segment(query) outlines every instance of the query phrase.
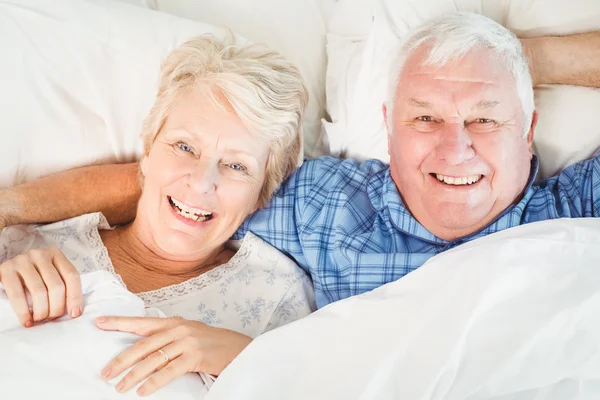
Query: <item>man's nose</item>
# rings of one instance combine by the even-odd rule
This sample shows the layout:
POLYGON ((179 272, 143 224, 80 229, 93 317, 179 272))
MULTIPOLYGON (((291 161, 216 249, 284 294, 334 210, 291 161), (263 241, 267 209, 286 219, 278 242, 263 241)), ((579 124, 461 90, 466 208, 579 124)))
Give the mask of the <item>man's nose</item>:
POLYGON ((443 129, 439 133, 439 141, 436 152, 438 158, 445 161, 449 165, 458 165, 464 162, 468 161, 474 157, 475 152, 472 146, 472 141, 470 136, 463 123, 446 123, 443 129))

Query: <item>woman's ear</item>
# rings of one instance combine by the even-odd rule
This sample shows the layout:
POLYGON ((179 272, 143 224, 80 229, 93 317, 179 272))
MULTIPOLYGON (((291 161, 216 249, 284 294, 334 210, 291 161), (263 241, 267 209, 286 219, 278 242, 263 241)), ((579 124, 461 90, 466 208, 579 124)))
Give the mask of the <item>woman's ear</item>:
POLYGON ((148 165, 147 167, 148 159, 148 155, 144 155, 140 162, 140 168, 141 172, 144 177, 146 176, 148 165))
POLYGON ((254 213, 261 208, 260 205, 260 200, 258 200, 255 205, 251 212, 250 211, 250 215, 254 213))

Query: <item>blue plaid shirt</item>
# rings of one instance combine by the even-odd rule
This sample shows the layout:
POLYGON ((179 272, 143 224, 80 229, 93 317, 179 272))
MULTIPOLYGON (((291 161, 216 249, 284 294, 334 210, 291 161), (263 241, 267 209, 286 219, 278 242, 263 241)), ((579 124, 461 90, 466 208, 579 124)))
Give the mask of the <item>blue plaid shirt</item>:
POLYGON ((468 236, 449 242, 436 237, 421 225, 406 208, 391 177, 388 165, 373 159, 362 163, 329 157, 304 162, 299 170, 286 181, 275 195, 268 208, 258 211, 241 226, 235 237, 240 238, 249 230, 294 259, 312 277, 318 307, 322 307, 332 302, 366 292, 400 278, 424 264, 432 256, 470 240, 525 223, 564 217, 594 217, 600 215, 600 156, 570 167, 557 176, 541 182, 533 183, 539 167, 537 157, 533 157, 529 180, 521 202, 509 207, 488 226, 468 236))

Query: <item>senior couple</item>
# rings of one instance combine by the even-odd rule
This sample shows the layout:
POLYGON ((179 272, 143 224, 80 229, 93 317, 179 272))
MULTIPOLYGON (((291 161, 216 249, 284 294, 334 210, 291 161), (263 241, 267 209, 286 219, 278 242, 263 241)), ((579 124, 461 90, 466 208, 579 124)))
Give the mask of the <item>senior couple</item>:
POLYGON ((361 163, 329 157, 306 161, 295 171, 307 94, 297 69, 276 53, 257 45, 238 45, 207 36, 191 40, 173 51, 163 63, 156 101, 143 125, 144 156, 139 164, 84 167, 0 191, 0 227, 7 226, 0 238, 0 280, 22 324, 27 327, 68 314, 75 318, 84 313, 80 274, 103 269, 117 275, 125 287, 171 318, 103 317, 96 321, 100 329, 132 332, 145 337, 135 346, 118 355, 101 373, 107 380, 134 366, 116 388, 124 393, 145 379, 137 393, 147 395, 189 371, 218 375, 257 335, 296 319, 337 300, 360 294, 403 277, 437 254, 465 242, 525 223, 564 217, 594 217, 600 215, 600 161, 597 157, 580 163, 543 182, 534 182, 539 163, 531 150, 537 118, 532 86, 549 83, 600 86, 600 33, 521 40, 491 20, 476 14, 454 13, 429 22, 411 32, 399 48, 391 75, 388 101, 381 108, 387 124, 390 164, 372 160, 361 163), (90 252, 99 255, 86 263, 80 261, 90 252), (31 293, 32 307, 27 304, 26 293, 31 293), (48 225, 25 225, 49 221, 48 225))

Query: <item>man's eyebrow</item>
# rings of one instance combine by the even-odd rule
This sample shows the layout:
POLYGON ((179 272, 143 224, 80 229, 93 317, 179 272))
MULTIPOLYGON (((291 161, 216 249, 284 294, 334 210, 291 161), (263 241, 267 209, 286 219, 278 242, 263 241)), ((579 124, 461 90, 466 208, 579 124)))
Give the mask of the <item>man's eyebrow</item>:
POLYGON ((421 101, 414 98, 411 98, 408 100, 408 104, 415 107, 424 108, 429 108, 429 109, 433 108, 433 104, 425 101, 421 101))
POLYGON ((481 100, 483 101, 479 101, 473 108, 473 109, 477 109, 479 110, 492 108, 501 103, 498 101, 491 101, 481 100))

